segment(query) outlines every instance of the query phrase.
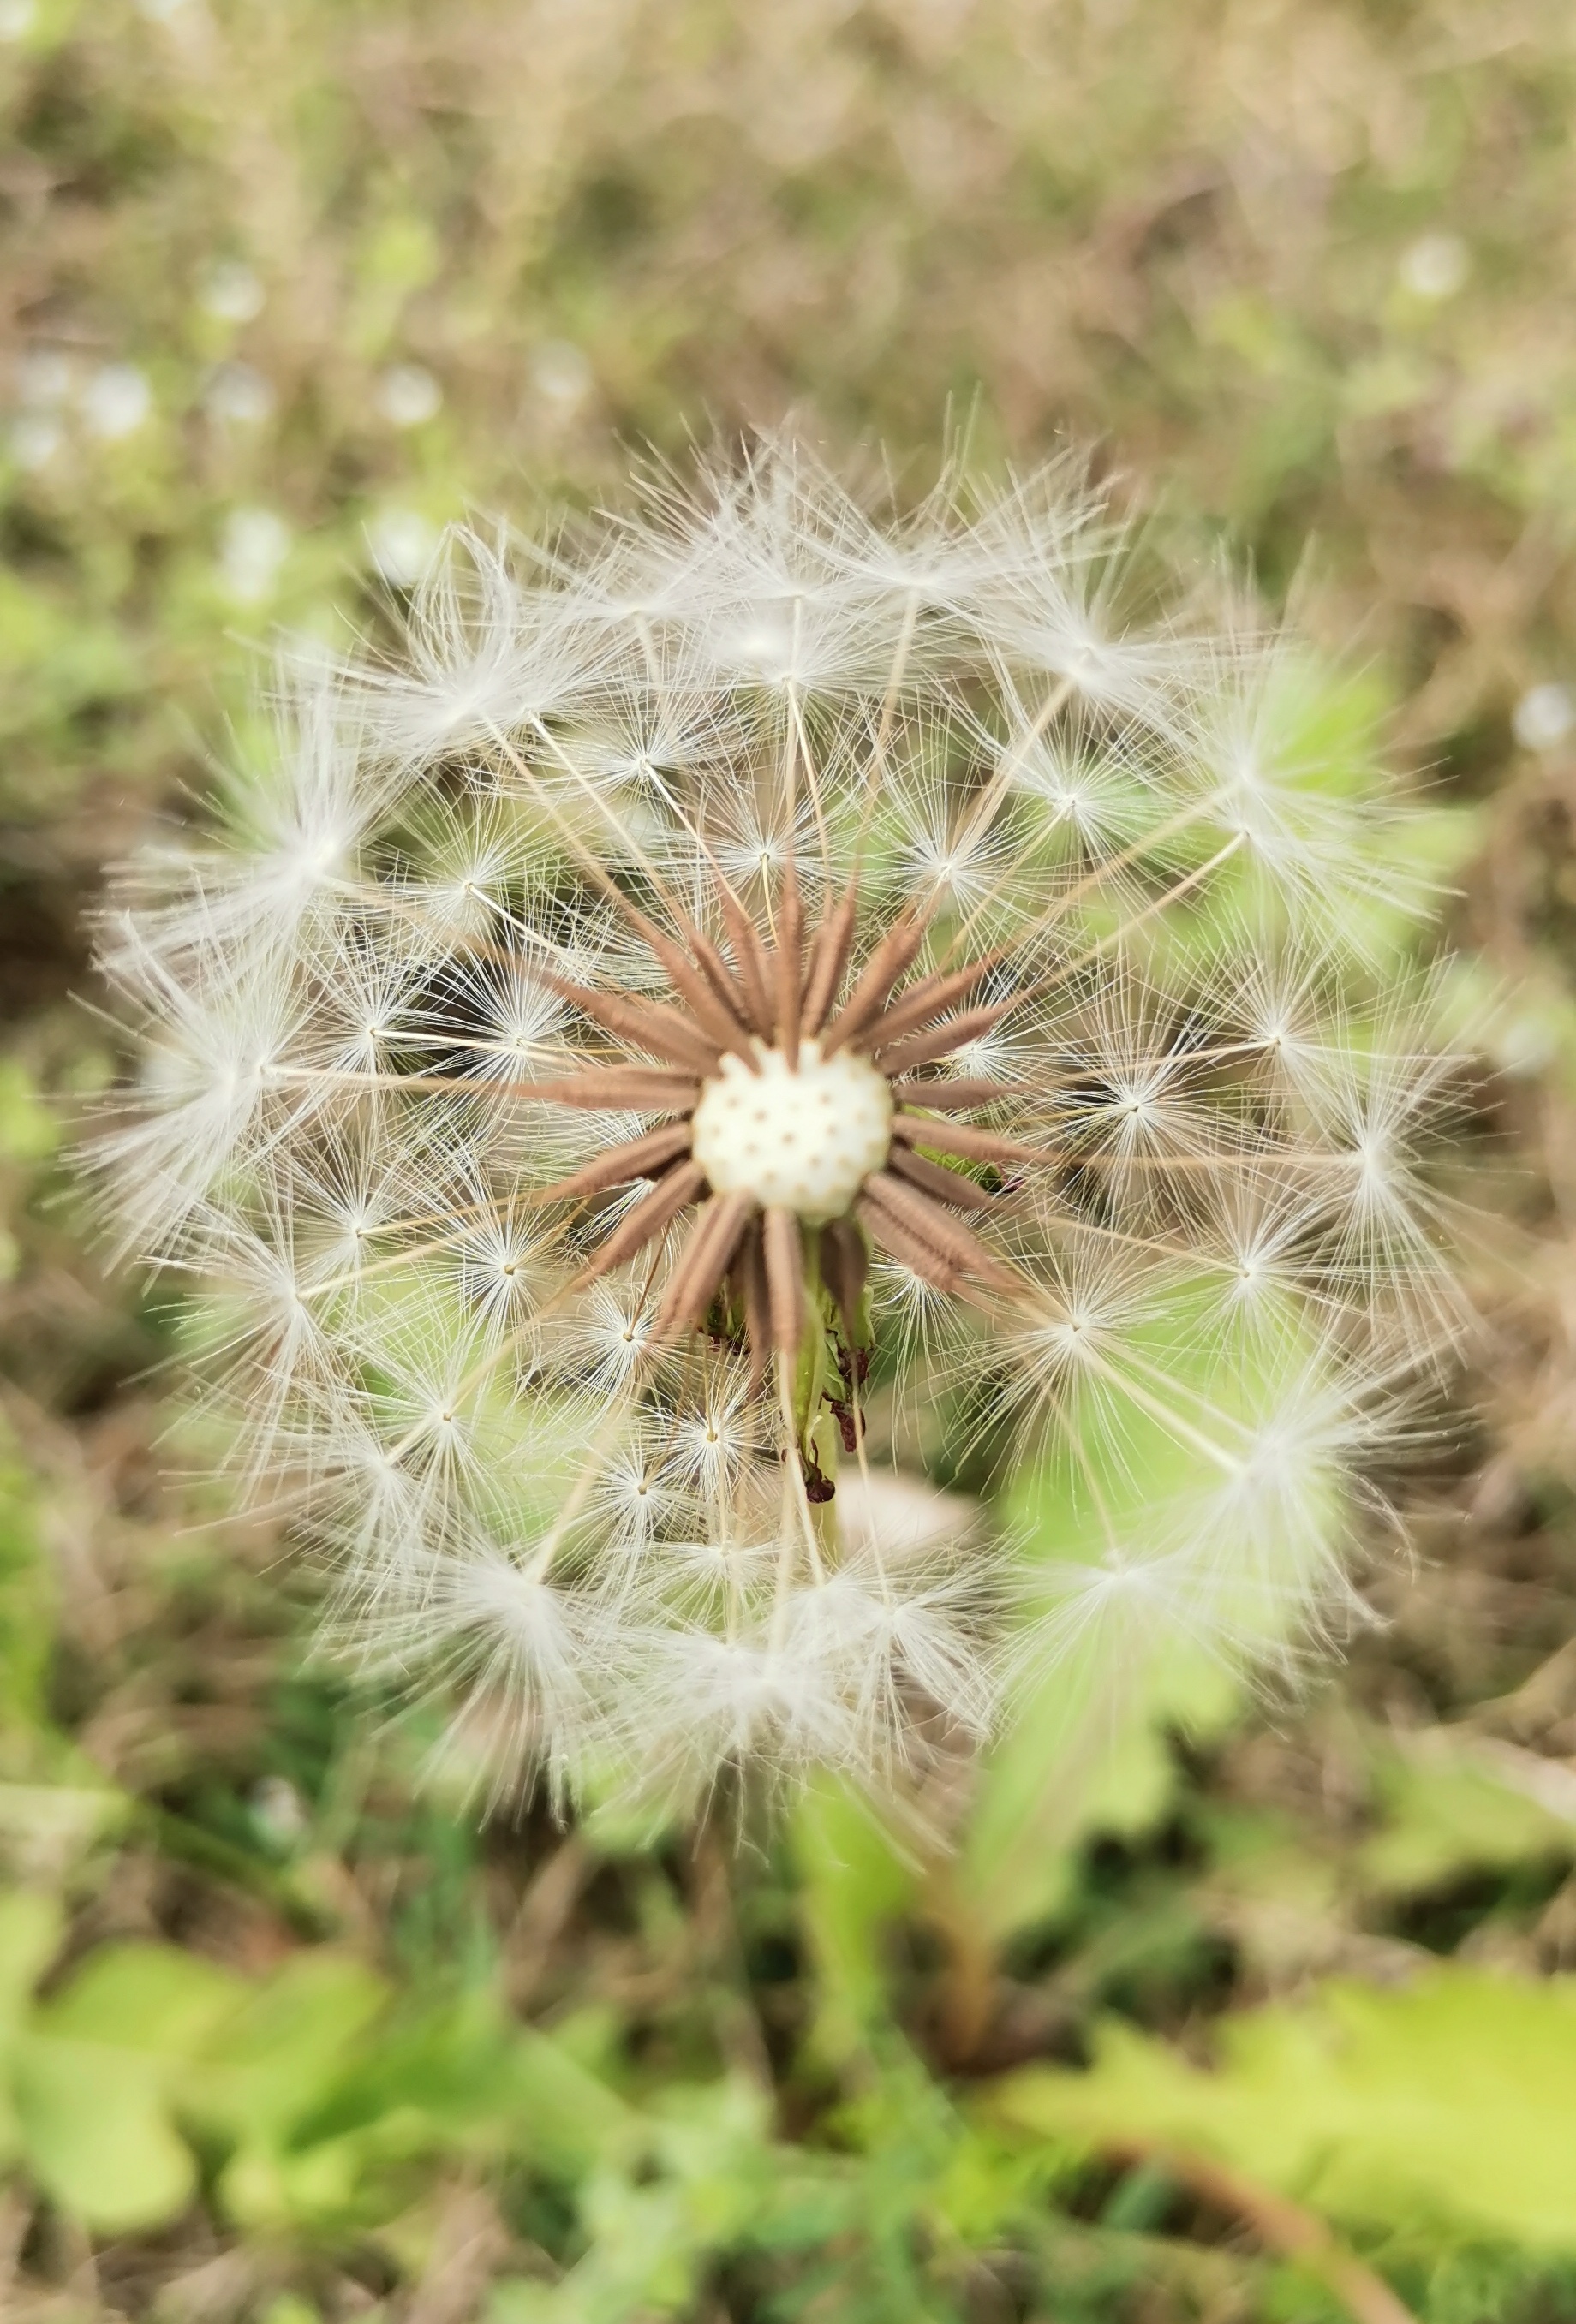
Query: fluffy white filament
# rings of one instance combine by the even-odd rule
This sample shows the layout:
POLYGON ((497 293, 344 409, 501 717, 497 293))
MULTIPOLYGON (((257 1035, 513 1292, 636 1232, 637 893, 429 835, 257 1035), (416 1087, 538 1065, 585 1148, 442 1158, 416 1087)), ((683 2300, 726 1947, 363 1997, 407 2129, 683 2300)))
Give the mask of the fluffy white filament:
MULTIPOLYGON (((417 1674, 438 1665, 503 1707, 511 1753, 561 1785, 704 1787, 727 1762, 890 1771, 929 1736, 988 1733, 1008 1671, 1035 1676, 1095 1631, 1282 1655, 1341 1582, 1352 1509, 1451 1312, 1427 1156, 1445 1077, 1406 1000, 1363 993, 1374 914, 1422 900, 1407 871, 1405 807, 1321 744, 1318 675, 1302 649, 1209 587, 1139 617, 1128 545, 1074 474, 1056 470, 973 506, 949 489, 902 521, 879 522, 795 447, 767 447, 694 492, 659 486, 637 514, 535 544, 456 530, 414 600, 401 655, 282 669, 275 757, 223 802, 213 835, 134 864, 104 929, 103 962, 143 1021, 142 1074, 102 1148, 130 1245, 197 1279, 201 1360, 256 1490, 297 1490, 338 1578, 343 1620, 375 1656, 417 1674), (691 918, 726 953, 722 881, 769 941, 790 857, 811 919, 858 881, 859 917, 845 991, 904 913, 929 916, 911 978, 988 963, 958 1014, 1015 998, 933 1071, 1001 1085, 950 1120, 1006 1136, 1033 1154, 1006 1173, 940 1141, 935 1165, 976 1179, 987 1203, 965 1213, 1005 1272, 957 1296, 880 1257, 870 1278, 867 1379, 829 1300, 813 1299, 808 1414, 719 1330, 652 1336, 675 1239, 583 1283, 581 1270, 646 1186, 572 1202, 541 1191, 660 1117, 555 1107, 527 1087, 613 1055, 561 982, 672 997, 619 897, 669 929, 691 918), (883 1473, 940 1463, 987 1484, 987 1506, 946 1499, 941 1531, 881 1522, 883 1473)), ((824 1076, 830 1130, 806 1129, 804 1216, 839 1213, 887 1148, 885 1083, 850 1053, 824 1076), (846 1084, 871 1121, 836 1113, 846 1084)), ((789 1202, 730 1094, 695 1130, 716 1185, 789 1202)))

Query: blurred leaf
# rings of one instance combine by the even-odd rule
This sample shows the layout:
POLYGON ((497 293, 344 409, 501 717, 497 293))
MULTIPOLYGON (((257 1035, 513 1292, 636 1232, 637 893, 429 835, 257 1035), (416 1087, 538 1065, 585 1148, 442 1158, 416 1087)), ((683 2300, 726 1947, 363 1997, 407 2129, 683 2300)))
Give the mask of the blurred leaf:
POLYGON ((566 2174, 586 2169, 617 2138, 630 2135, 631 2116, 616 2095, 548 2035, 524 2027, 517 2035, 510 2069, 519 2107, 524 2151, 548 2166, 566 2174))
MULTIPOLYGON (((1357 1863, 1363 1881, 1375 1890, 1399 1897, 1437 1886, 1464 1871, 1576 1857, 1576 1818, 1558 1813, 1500 1772, 1487 1750, 1432 1729, 1418 1735, 1382 1738, 1377 1747, 1377 1792, 1385 1821, 1358 1850, 1357 1863)), ((1556 1765, 1547 1770, 1553 1782, 1568 1773, 1556 1765)))
POLYGON ((97 699, 132 690, 145 682, 145 671, 128 642, 110 622, 93 619, 79 598, 40 586, 36 579, 0 569, 0 733, 11 734, 35 724, 53 724, 97 699))
POLYGON ((0 1159, 28 1165, 51 1156, 59 1143, 59 1125, 44 1101, 33 1079, 20 1058, 0 1056, 0 1159))
POLYGON ((292 2292, 283 2292, 272 2299, 259 2312, 257 2324, 321 2324, 320 2311, 306 2300, 292 2292))
POLYGON ((53 1591, 38 1535, 36 1503, 32 1483, 13 1448, 7 1433, 0 1428, 0 1729, 35 1732, 47 1723, 46 1684, 52 1651, 53 1591))
POLYGON ((579 2209, 589 2246, 542 2313, 579 2324, 612 2324, 649 2315, 675 2315, 691 2310, 704 2266, 714 2256, 746 2241, 771 2202, 775 2174, 765 2098, 743 2081, 730 2079, 705 2085, 667 2089, 638 2148, 605 2147, 586 2179, 579 2209))
POLYGON ((1114 2022, 1100 2029, 1089 2072, 1032 2069, 1000 2080, 985 2102, 988 2117, 1054 2140, 1130 2149, 1188 2149, 1216 2157, 1337 2218, 1373 2227, 1422 2227, 1459 2236, 1500 2236, 1576 2250, 1576 1979, 1526 1984, 1451 1965, 1432 1969, 1405 1991, 1331 1983, 1304 2004, 1270 2006, 1225 2021, 1219 2034, 1219 2068, 1204 2072, 1167 2046, 1114 2022))
POLYGON ((431 279, 442 262, 442 251, 431 222, 415 212, 397 212, 379 220, 358 253, 356 291, 345 325, 348 343, 363 356, 376 356, 387 346, 407 299, 431 279))
POLYGON ((223 2204, 237 2221, 257 2227, 384 2217, 403 2202, 401 2172, 426 2156, 515 2153, 572 2181, 627 2132, 633 2119, 620 2099, 545 2034, 510 2024, 486 1989, 417 2014, 395 2009, 391 1987, 357 1959, 326 1950, 298 1953, 227 2024, 182 2087, 183 2108, 203 2133, 232 2149, 219 2181, 223 2204))
POLYGON ((355 2190, 355 2153, 331 2140, 320 2141, 302 2156, 293 2152, 296 2129, 328 2101, 354 2044, 387 2006, 390 1988, 363 1962, 326 1950, 303 1951, 291 1958, 233 2016, 182 2091, 185 2111, 206 2135, 221 2138, 235 2150, 219 2181, 225 2208, 238 2220, 260 2224, 333 2212, 348 2206, 355 2190))
POLYGON ((11 2165, 21 2154, 24 2136, 16 2112, 12 2086, 15 2046, 33 1988, 60 1944, 65 1916, 57 1898, 42 1891, 15 1890, 0 1895, 0 2167, 11 2165))
POLYGON ((106 1782, 97 1764, 61 1731, 51 1711, 50 1694, 58 1609, 54 1573, 41 1540, 36 1486, 0 1425, 0 1858, 24 1878, 56 1879, 90 1847, 125 1821, 132 1806, 125 1794, 106 1782))
POLYGON ((793 1854, 799 1875, 799 1906, 817 1968, 815 2045, 829 2061, 837 2061, 855 2052, 872 2026, 886 2018, 890 2007, 885 1939, 917 1890, 916 1869, 903 1858, 873 1803, 836 1776, 824 1775, 809 1785, 795 1809, 793 1830, 793 1854))
POLYGON ((105 1949, 91 1958, 55 1997, 37 2011, 19 2041, 14 2068, 16 2109, 30 2171, 58 2203, 88 2226, 116 2232, 157 2225, 180 2212, 195 2187, 195 2163, 172 2121, 172 2100, 180 2073, 217 2024, 235 2008, 243 1990, 234 1978, 191 1954, 160 1946, 130 1944, 105 1949))
MULTIPOLYGON (((1242 1694, 1235 1666, 1238 1655, 1274 1649, 1297 1616, 1296 1575, 1306 1545, 1287 1542, 1284 1579, 1275 1576, 1274 1543, 1258 1544, 1257 1570, 1275 1584, 1263 1587, 1250 1572, 1203 1576, 1197 1608, 1168 1581, 1152 1600, 1145 1595, 1144 1555, 1156 1540, 1208 1531, 1222 1476, 1207 1454, 1164 1423, 1143 1388, 1130 1396, 1115 1380, 1107 1385, 1098 1428, 1085 1426, 1074 1449, 1058 1443, 1015 1471, 1004 1496, 1003 1517, 1041 1567, 1046 1642, 1007 1734, 990 1752, 978 1784, 954 1885, 984 1932, 997 1940, 1059 1909, 1070 1894, 1074 1844, 1098 1829, 1132 1836, 1152 1828, 1168 1808, 1176 1776, 1164 1730, 1217 1733, 1237 1715, 1242 1694), (1130 1589, 1116 1591, 1108 1619, 1100 1578, 1123 1578, 1108 1562, 1112 1542, 1129 1545, 1130 1589)), ((1182 1296, 1167 1323, 1133 1337, 1136 1352, 1202 1406, 1251 1412, 1255 1379, 1219 1326, 1208 1328, 1209 1292, 1198 1303, 1182 1296)), ((1300 1342, 1294 1323, 1265 1334, 1252 1359, 1261 1383, 1294 1360, 1300 1342)), ((1311 1506, 1303 1521, 1315 1531, 1324 1512, 1311 1506)))
POLYGON ((64 1923, 64 1912, 57 1897, 42 1892, 18 1889, 0 1895, 0 2042, 10 2041, 21 2024, 33 1988, 59 1945, 64 1923))

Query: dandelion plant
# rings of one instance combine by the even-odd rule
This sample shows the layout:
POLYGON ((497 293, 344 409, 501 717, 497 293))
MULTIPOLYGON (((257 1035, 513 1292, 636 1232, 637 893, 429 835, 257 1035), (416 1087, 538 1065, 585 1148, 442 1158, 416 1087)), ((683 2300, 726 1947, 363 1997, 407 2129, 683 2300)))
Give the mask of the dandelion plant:
POLYGON ((969 500, 954 480, 906 517, 879 518, 789 443, 533 540, 456 530, 408 605, 398 650, 282 659, 273 755, 218 802, 216 832, 144 853, 105 918, 103 963, 143 1022, 144 1064, 101 1146, 130 1244, 190 1277, 202 1370, 252 1488, 289 1500, 336 1578, 338 1627, 384 1665, 440 1682, 491 1733, 498 1769, 691 1797, 737 1764, 790 1775, 824 1764, 885 1783, 930 1749, 987 1733, 1087 1622, 1132 1622, 1216 1647, 1295 1637, 1342 1595, 1354 1517, 1451 1314, 1430 1151, 1449 1076, 1371 931, 1428 897, 1408 863, 1409 807, 1358 762, 1308 652, 1212 570, 1160 592, 1100 495, 1067 466, 969 500), (1013 1517, 1015 1481, 1052 1458, 1064 1466, 1092 1551, 1050 1571, 1013 1517), (906 1523, 898 1476, 928 1469, 973 1483, 906 1523), (1178 1499, 1173 1454, 1206 1483, 1178 1499))

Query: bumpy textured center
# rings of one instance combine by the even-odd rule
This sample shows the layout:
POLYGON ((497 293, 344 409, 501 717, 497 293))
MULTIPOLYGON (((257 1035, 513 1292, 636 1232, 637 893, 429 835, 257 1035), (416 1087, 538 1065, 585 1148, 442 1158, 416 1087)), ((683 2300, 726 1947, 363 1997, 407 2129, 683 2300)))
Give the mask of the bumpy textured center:
POLYGON ((763 1205, 789 1208, 809 1223, 825 1223, 848 1211, 867 1175, 883 1167, 889 1153, 894 1105, 887 1080, 867 1060, 842 1050, 824 1060, 815 1040, 802 1043, 796 1070, 779 1048, 760 1048, 758 1073, 732 1055, 723 1057, 720 1075, 706 1084, 693 1116, 692 1151, 715 1193, 748 1192, 763 1205))

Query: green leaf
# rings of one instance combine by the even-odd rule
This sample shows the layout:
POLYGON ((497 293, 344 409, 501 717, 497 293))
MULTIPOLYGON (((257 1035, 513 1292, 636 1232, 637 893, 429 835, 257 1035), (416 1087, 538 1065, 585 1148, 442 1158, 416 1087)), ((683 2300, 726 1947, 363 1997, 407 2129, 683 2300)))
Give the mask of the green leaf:
POLYGON ((520 2110, 524 2149, 528 2155, 564 2175, 576 2175, 590 2166, 613 2141, 630 2136, 635 2117, 607 2085, 576 2061, 548 2034, 525 2027, 517 2035, 509 2072, 520 2110))
POLYGON ((279 2294, 263 2308, 258 2318, 258 2324, 321 2324, 320 2310, 296 2293, 287 2292, 279 2294))
POLYGON ((38 1536, 35 1500, 31 1481, 5 1434, 0 1434, 0 1729, 32 1735, 47 1724, 46 1687, 52 1646, 53 1592, 38 1536))
POLYGON ((230 2148, 219 2181, 220 2200, 231 2218, 254 2228, 325 2224, 385 2218, 408 2200, 408 2171, 436 2153, 491 2158, 512 2153, 571 2181, 626 2139, 635 2119, 612 2091, 546 2034, 511 2025, 490 1992, 472 1991, 438 2008, 401 2018, 387 1984, 360 1960, 326 1949, 296 1955, 227 2023, 182 2088, 184 2110, 204 2133, 230 2148))
POLYGON ((234 2017, 205 2057, 199 2087, 190 2094, 189 2104, 195 2118, 239 2140, 278 2141, 323 2100, 350 2047, 386 2006, 391 1989, 372 1969, 356 1958, 324 1948, 292 1955, 234 2017))
POLYGON ((31 2030, 41 2038, 111 2044, 150 2054, 180 2058, 193 2056, 214 2029, 242 2001, 246 1988, 236 1977, 195 1953, 153 1943, 130 1942, 104 1946, 89 1956, 57 1996, 36 2011, 31 2030))
MULTIPOLYGON (((1015 1709, 1012 1726, 983 1767, 955 1884, 978 1929, 996 1940, 1059 1910, 1071 1890, 1073 1847, 1096 1829, 1134 1835, 1154 1826, 1172 1800, 1175 1772, 1164 1731, 1216 1732, 1233 1719, 1241 1697, 1237 1661, 1278 1646, 1296 1609, 1298 1576, 1322 1529, 1337 1530, 1340 1511, 1311 1497, 1278 1573, 1264 1543, 1254 1572, 1212 1574, 1206 1618, 1191 1636, 1173 1620, 1141 1624, 1125 1600, 1108 1623, 1096 1616, 1065 1640, 1015 1709)), ((1198 1443, 1166 1424, 1142 1379, 1130 1395, 1115 1378, 1105 1383, 1098 1425, 1084 1425, 1075 1448, 1059 1443, 1011 1477, 1002 1505, 1006 1524, 1040 1566, 1052 1608, 1061 1574, 1077 1589, 1081 1573, 1103 1565, 1110 1538, 1136 1545, 1201 1529, 1221 1486, 1221 1470, 1198 1443)), ((1293 1316, 1244 1353, 1222 1325, 1210 1286, 1180 1291, 1170 1316, 1130 1335, 1134 1358, 1176 1385, 1177 1401, 1249 1416, 1303 1352, 1301 1328, 1293 1316)))
POLYGON ((0 2168, 14 2163, 21 2153, 24 2137, 17 2116, 12 2088, 14 2051, 33 1988, 58 1948, 64 1923, 64 1912, 54 1895, 33 1890, 16 1890, 0 1896, 0 2168))
MULTIPOLYGON (((664 2090, 637 2146, 604 2148, 581 2192, 580 2216, 589 2246, 542 2314, 589 2324, 691 2311, 703 2267, 711 2257, 747 2242, 753 2227, 768 2209, 778 2166, 769 2138, 768 2106, 758 2089, 730 2078, 706 2085, 680 2085, 664 2090)), ((529 2303, 520 2303, 513 2312, 528 2316, 529 2303)))
MULTIPOLYGON (((1477 1869, 1505 1869, 1527 1862, 1553 1862, 1576 1855, 1576 1823, 1511 1781, 1491 1756, 1492 1747, 1466 1743, 1432 1729, 1414 1737, 1384 1738, 1378 1745, 1377 1786, 1385 1821, 1358 1850, 1358 1869, 1367 1887, 1397 1897, 1438 1886, 1462 1873, 1477 1869)), ((1556 1766, 1542 1771, 1554 1780, 1566 1773, 1556 1766)))
POLYGON ((11 737, 33 726, 49 729, 89 704, 134 691, 146 676, 127 639, 109 619, 97 618, 91 606, 42 585, 36 574, 0 573, 0 733, 11 737))
POLYGON ((174 2126, 172 2102, 179 2076, 216 2025, 236 2007, 243 1991, 236 1979, 197 1957, 163 1946, 130 1944, 106 1948, 92 1957, 57 1997, 38 2010, 18 2042, 14 2070, 16 2111, 25 2158, 33 2176, 61 2207, 88 2227, 111 2233, 156 2226, 178 2215, 194 2190, 194 2158, 174 2126))
POLYGON ((1003 2079, 986 2102, 994 2119, 1059 2142, 1189 2150, 1213 2156, 1338 2219, 1363 2226, 1516 2240, 1553 2250, 1576 2251, 1576 1978, 1526 1983, 1451 1964, 1430 1971, 1404 1990, 1332 1983, 1308 2002, 1248 2012, 1221 2026, 1218 2069, 1203 2071, 1164 2044, 1113 2022, 1100 2030, 1089 2072, 1035 2069, 1003 2079))
POLYGON ((840 1779, 827 1775, 811 1784, 795 1809, 792 1845, 800 1877, 799 1907, 815 1960, 817 2018, 812 2040, 822 2055, 835 2063, 858 2049, 865 2035, 889 2014, 884 1935, 914 1898, 916 1869, 902 1857, 872 1803, 840 1779))
POLYGON ((59 1124, 46 1104, 32 1075, 18 1057, 0 1057, 0 1160, 28 1165, 48 1157, 59 1145, 59 1124))
POLYGON ((18 1889, 0 1895, 0 2044, 8 2043, 20 2027, 34 1987, 58 1948, 64 1924, 64 1912, 58 1897, 40 1891, 18 1889))
POLYGON ((431 2150, 515 2153, 561 2176, 573 2179, 630 2129, 635 2118, 598 2076, 570 2054, 561 2039, 510 2023, 491 1989, 473 1988, 453 2001, 404 2023, 378 2020, 375 2038, 358 2042, 323 2101, 292 2127, 292 2144, 303 2150, 318 2142, 350 2135, 369 2170, 384 2160, 400 2160, 431 2150))

